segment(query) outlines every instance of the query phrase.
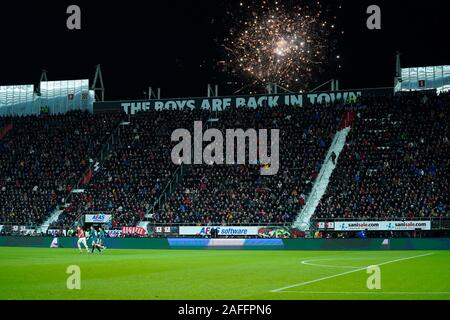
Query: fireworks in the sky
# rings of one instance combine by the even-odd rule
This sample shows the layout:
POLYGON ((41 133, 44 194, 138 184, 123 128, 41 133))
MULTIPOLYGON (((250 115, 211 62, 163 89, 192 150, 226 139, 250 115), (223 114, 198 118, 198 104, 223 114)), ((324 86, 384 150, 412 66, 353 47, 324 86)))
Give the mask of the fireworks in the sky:
POLYGON ((227 64, 233 71, 243 73, 255 83, 262 85, 274 83, 290 89, 305 89, 311 80, 313 74, 319 70, 321 64, 325 63, 333 53, 334 44, 330 37, 336 30, 335 17, 326 17, 319 2, 314 2, 310 5, 304 4, 288 4, 278 1, 262 0, 248 0, 239 4, 239 10, 231 10, 227 13, 232 16, 233 24, 229 31, 229 35, 225 40, 224 47, 227 53, 227 64))

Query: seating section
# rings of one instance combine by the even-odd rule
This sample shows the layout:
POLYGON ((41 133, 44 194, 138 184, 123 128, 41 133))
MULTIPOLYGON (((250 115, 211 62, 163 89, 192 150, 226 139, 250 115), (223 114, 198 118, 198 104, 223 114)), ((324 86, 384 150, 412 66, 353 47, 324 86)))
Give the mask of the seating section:
POLYGON ((450 134, 450 94, 424 96, 411 94, 397 97, 380 97, 360 100, 354 105, 281 106, 270 108, 232 108, 219 112, 204 110, 171 110, 142 112, 131 116, 116 113, 95 115, 78 111, 60 115, 0 118, 1 127, 12 125, 0 140, 0 222, 13 222, 18 224, 41 223, 69 194, 92 162, 96 161, 103 144, 119 126, 118 143, 106 159, 101 160, 90 181, 83 186, 84 192, 71 194, 70 201, 54 226, 70 226, 83 214, 89 212, 113 213, 113 226, 135 226, 148 212, 153 214, 152 222, 167 224, 263 224, 292 222, 304 205, 335 133, 341 127, 343 114, 350 110, 355 117, 352 128, 326 191, 315 211, 315 218, 359 218, 374 219, 449 216, 450 134), (192 134, 194 121, 201 120, 205 128, 209 118, 218 118, 211 125, 225 133, 225 129, 280 129, 280 165, 277 175, 261 176, 259 163, 224 165, 197 164, 187 167, 182 180, 161 207, 151 210, 178 166, 171 162, 171 151, 176 143, 171 141, 171 133, 178 128, 187 128, 192 134))
POLYGON ((154 111, 142 112, 130 117, 129 124, 121 127, 119 139, 120 143, 105 161, 101 162, 99 171, 95 172, 90 184, 84 187, 85 193, 73 194, 70 206, 64 210, 57 224, 70 224, 83 213, 90 212, 97 212, 112 213, 114 217, 113 226, 133 226, 142 219, 149 208, 158 198, 167 181, 172 175, 176 168, 171 159, 171 137, 172 131, 178 128, 193 128, 194 119, 202 121, 208 115, 208 111, 191 111, 165 110, 163 111, 154 111))
MULTIPOLYGON (((280 166, 278 174, 270 176, 260 175, 260 166, 256 164, 242 165, 193 165, 191 172, 184 177, 183 182, 166 203, 163 208, 155 213, 152 220, 158 223, 237 224, 282 223, 292 221, 301 209, 321 166, 328 148, 341 120, 342 106, 283 107, 254 109, 234 108, 218 113, 218 123, 216 127, 224 133, 225 129, 247 128, 262 129, 280 129, 280 166)), ((267 143, 270 147, 270 137, 267 143)))
POLYGON ((332 175, 327 191, 316 210, 316 218, 358 218, 375 219, 450 216, 450 182, 450 144, 449 140, 450 130, 450 95, 444 93, 438 97, 430 95, 425 98, 420 95, 411 95, 389 99, 381 99, 365 101, 358 110, 354 126, 350 132, 346 145, 338 160, 338 164, 332 175))
POLYGON ((12 128, 0 141, 0 222, 14 222, 19 224, 32 223, 41 223, 55 208, 74 186, 89 164, 89 160, 98 152, 105 138, 117 124, 119 115, 95 115, 77 111, 63 115, 18 117, 10 119, 4 119, 3 123, 12 123, 12 128))

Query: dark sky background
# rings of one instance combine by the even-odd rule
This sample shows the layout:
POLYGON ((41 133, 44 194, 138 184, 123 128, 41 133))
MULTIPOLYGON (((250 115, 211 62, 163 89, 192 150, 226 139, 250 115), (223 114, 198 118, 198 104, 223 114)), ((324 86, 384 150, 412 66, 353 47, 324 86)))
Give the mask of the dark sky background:
MULTIPOLYGON (((0 1, 0 85, 38 83, 41 69, 48 70, 48 80, 58 80, 88 78, 92 80, 96 63, 102 65, 107 100, 144 98, 143 90, 150 85, 162 88, 162 97, 205 96, 207 83, 219 83, 221 95, 231 94, 235 88, 226 84, 230 77, 217 69, 216 62, 223 53, 219 44, 228 31, 224 22, 225 9, 239 3, 224 0, 168 1, 144 0, 110 1, 97 0, 83 1, 0 1), (80 5, 82 14, 82 30, 67 30, 66 25, 66 8, 71 4, 80 5)), ((402 0, 384 1, 342 1, 321 1, 343 5, 338 13, 338 22, 345 32, 337 44, 336 52, 341 55, 342 67, 338 73, 331 72, 321 75, 323 81, 333 77, 340 79, 341 88, 392 86, 395 66, 395 53, 398 49, 402 54, 402 66, 417 66, 450 64, 449 12, 445 5, 448 0, 406 1, 402 0), (366 7, 374 3, 381 7, 381 30, 367 30, 366 25, 366 7)))

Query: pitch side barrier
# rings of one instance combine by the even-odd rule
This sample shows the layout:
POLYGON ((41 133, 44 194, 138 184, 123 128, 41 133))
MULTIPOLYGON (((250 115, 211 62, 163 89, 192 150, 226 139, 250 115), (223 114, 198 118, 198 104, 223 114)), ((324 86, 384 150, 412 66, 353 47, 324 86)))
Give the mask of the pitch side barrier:
POLYGON ((283 105, 302 106, 319 104, 340 102, 345 103, 353 103, 360 97, 389 96, 393 96, 393 87, 354 89, 334 91, 321 91, 305 93, 288 93, 230 96, 208 97, 177 98, 167 99, 133 100, 115 101, 95 102, 93 106, 94 113, 111 112, 124 112, 131 115, 140 111, 153 110, 163 110, 204 109, 214 111, 222 111, 232 106, 252 108, 256 108, 265 106, 272 107, 283 105))
MULTIPOLYGON (((198 249, 202 250, 209 249, 230 249, 253 250, 450 250, 450 238, 402 238, 384 239, 380 238, 372 239, 264 239, 237 239, 218 238, 214 239, 196 238, 106 238, 105 243, 109 249, 198 249)), ((49 237, 15 236, 0 236, 0 246, 13 247, 35 247, 46 248, 55 247, 55 238, 58 248, 66 248, 73 249, 75 254, 77 251, 77 237, 61 237, 57 238, 49 237)))

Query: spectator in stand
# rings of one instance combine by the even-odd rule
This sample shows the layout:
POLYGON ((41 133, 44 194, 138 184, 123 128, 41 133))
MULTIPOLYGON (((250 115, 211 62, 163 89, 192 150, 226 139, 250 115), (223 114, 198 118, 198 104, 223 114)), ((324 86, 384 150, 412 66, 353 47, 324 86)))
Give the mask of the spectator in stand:
POLYGON ((233 165, 193 165, 190 172, 186 173, 182 183, 163 206, 153 215, 153 220, 158 223, 185 223, 210 225, 274 223, 291 223, 305 203, 306 194, 310 192, 313 182, 319 171, 335 132, 340 122, 344 106, 318 105, 300 108, 293 106, 282 106, 271 108, 230 108, 218 114, 218 129, 223 131, 229 128, 257 129, 262 128, 280 128, 280 170, 276 176, 260 176, 259 164, 233 165))
POLYGON ((379 219, 415 218, 429 217, 450 216, 449 188, 450 168, 450 146, 448 140, 450 129, 450 94, 436 96, 404 95, 391 99, 379 99, 364 101, 358 108, 358 117, 347 139, 347 143, 339 158, 339 162, 331 177, 326 194, 322 198, 316 210, 316 218, 379 219))
POLYGON ((117 125, 117 116, 107 115, 95 116, 86 112, 76 111, 61 115, 30 116, 18 118, 12 118, 13 127, 1 141, 3 151, 0 154, 0 201, 2 205, 0 209, 0 221, 20 224, 33 223, 42 223, 47 216, 58 206, 87 168, 87 160, 97 152, 108 132, 117 125))
MULTIPOLYGON (((336 131, 341 125, 344 112, 350 110, 355 112, 354 122, 327 189, 314 214, 320 218, 348 218, 381 219, 449 216, 449 125, 449 94, 422 96, 380 97, 360 100, 356 105, 346 105, 338 102, 332 105, 262 107, 257 109, 232 107, 213 115, 219 120, 213 124, 222 131, 229 128, 280 129, 280 168, 278 174, 271 176, 261 176, 259 163, 240 165, 187 165, 180 184, 156 210, 152 211, 161 196, 168 181, 179 167, 171 162, 170 153, 174 145, 170 138, 174 129, 183 128, 193 131, 194 121, 201 120, 205 125, 212 114, 207 110, 171 110, 142 112, 129 117, 129 124, 120 126, 119 142, 106 159, 102 160, 81 193, 72 193, 72 189, 97 157, 102 145, 120 124, 123 114, 94 115, 78 111, 54 116, 13 118, 14 127, 0 142, 0 221, 20 223, 41 222, 70 195, 70 200, 54 227, 66 229, 82 214, 88 212, 113 213, 112 227, 134 226, 149 213, 153 213, 153 222, 167 224, 176 223, 206 225, 292 223, 305 204, 336 131)), ((330 159, 336 162, 336 155, 330 159)))
POLYGON ((182 127, 187 128, 192 127, 195 120, 205 120, 209 112, 200 110, 167 110, 159 111, 151 110, 130 116, 130 124, 122 127, 119 139, 120 143, 104 161, 100 163, 100 169, 94 173, 92 180, 85 188, 85 192, 73 195, 70 206, 66 208, 56 224, 66 224, 71 223, 83 213, 98 211, 113 214, 114 219, 113 226, 135 226, 145 215, 160 196, 163 188, 177 168, 171 161, 171 133, 176 129, 182 127))

